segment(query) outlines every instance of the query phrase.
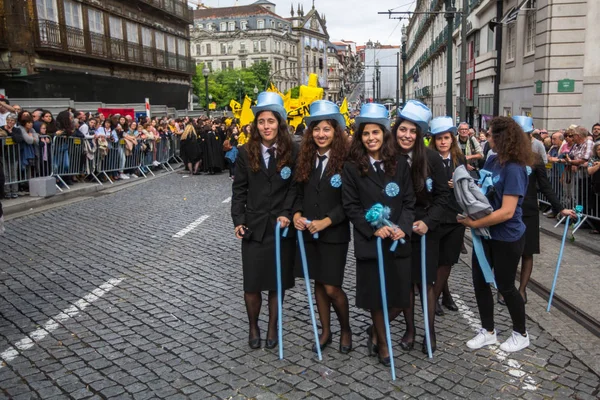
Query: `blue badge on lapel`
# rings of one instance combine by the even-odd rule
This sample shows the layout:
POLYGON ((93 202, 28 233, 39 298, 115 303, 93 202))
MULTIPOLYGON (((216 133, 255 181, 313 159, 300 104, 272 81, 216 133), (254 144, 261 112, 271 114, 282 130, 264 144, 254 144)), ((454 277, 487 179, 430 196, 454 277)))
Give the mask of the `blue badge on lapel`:
POLYGON ((332 187, 337 188, 341 187, 342 183, 342 180, 340 175, 338 174, 336 174, 331 177, 330 182, 332 187))
POLYGON ((400 190, 399 186, 395 182, 391 182, 387 184, 385 188, 385 193, 390 197, 395 197, 399 194, 400 190))
POLYGON ((433 188, 433 182, 431 178, 432 177, 427 177, 426 181, 425 182, 427 191, 430 192, 432 192, 433 188))
POLYGON ((494 176, 493 175, 492 181, 494 184, 498 182, 500 178, 500 176, 498 175, 494 176))
POLYGON ((287 180, 291 175, 291 169, 287 166, 281 169, 280 175, 282 179, 287 180))
POLYGON ((530 166, 526 166, 526 172, 528 176, 532 173, 532 168, 530 166))

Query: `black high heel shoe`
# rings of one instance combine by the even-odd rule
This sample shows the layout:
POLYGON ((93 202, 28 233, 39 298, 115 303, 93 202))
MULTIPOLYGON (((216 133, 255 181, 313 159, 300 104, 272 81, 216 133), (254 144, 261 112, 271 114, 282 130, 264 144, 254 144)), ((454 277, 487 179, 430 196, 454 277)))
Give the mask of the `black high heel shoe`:
POLYGON ((380 356, 378 356, 379 360, 380 363, 386 367, 390 367, 391 365, 391 360, 389 356, 384 358, 383 358, 380 356))
POLYGON ((343 354, 348 354, 352 349, 352 334, 350 330, 350 341, 349 345, 342 345, 341 340, 341 333, 340 336, 340 341, 339 352, 343 354))
POLYGON ((401 349, 405 351, 409 351, 413 349, 414 347, 414 337, 412 341, 406 341, 404 337, 403 337, 400 342, 400 345, 401 349))
MULTIPOLYGON (((320 343, 320 348, 321 352, 330 344, 332 343, 332 334, 330 333, 325 343, 321 344, 320 343)), ((312 346, 312 351, 316 353, 317 353, 317 351, 316 344, 312 346)))
POLYGON ((371 326, 367 328, 366 332, 368 336, 367 346, 368 354, 369 356, 373 356, 377 354, 378 354, 378 345, 374 343, 373 344, 372 337, 373 326, 371 326))
MULTIPOLYGON (((422 344, 422 349, 421 349, 423 354, 428 355, 428 353, 426 340, 425 338, 422 344)), ((434 338, 431 342, 431 346, 432 356, 435 351, 436 351, 437 347, 437 343, 435 339, 434 338)))
POLYGON ((255 337, 249 337, 248 344, 251 349, 256 349, 260 348, 261 343, 260 330, 258 330, 258 335, 255 337))
POLYGON ((278 344, 278 339, 267 339, 266 341, 265 348, 270 349, 274 349, 278 344))
POLYGON ((451 296, 447 297, 443 297, 442 300, 442 305, 446 307, 448 310, 453 311, 458 311, 458 307, 451 296))

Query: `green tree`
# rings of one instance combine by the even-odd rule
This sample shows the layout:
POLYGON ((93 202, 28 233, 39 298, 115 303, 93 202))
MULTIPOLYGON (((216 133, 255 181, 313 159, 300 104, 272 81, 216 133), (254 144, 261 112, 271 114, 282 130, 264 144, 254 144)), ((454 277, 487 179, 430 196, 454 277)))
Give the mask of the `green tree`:
MULTIPOLYGON (((254 88, 256 87, 259 92, 263 91, 262 82, 251 68, 231 70, 231 69, 211 72, 208 77, 209 94, 212 95, 213 101, 221 108, 229 106, 230 100, 243 101, 245 94, 255 100, 254 88)), ((192 79, 194 93, 198 96, 202 107, 206 106, 205 82, 202 74, 203 64, 197 66, 196 73, 192 79)))
POLYGON ((271 75, 271 63, 266 61, 260 61, 259 63, 255 62, 248 70, 252 71, 260 83, 259 87, 259 91, 262 92, 268 87, 271 75))
POLYGON ((295 99, 299 98, 300 92, 300 86, 297 86, 292 88, 287 91, 286 90, 286 95, 290 90, 291 92, 291 98, 295 99))

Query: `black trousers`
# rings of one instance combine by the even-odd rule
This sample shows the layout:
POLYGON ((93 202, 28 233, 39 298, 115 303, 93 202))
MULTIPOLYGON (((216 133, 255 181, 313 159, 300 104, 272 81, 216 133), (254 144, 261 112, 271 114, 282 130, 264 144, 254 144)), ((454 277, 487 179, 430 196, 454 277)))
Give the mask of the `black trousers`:
MULTIPOLYGON (((504 298, 513 323, 513 330, 522 334, 526 333, 525 320, 525 308, 523 299, 515 285, 516 270, 522 255, 525 243, 525 234, 519 240, 512 242, 507 242, 496 240, 482 240, 486 257, 493 270, 498 290, 504 298)), ((477 257, 473 251, 472 262, 472 276, 478 308, 483 327, 490 332, 494 330, 494 300, 490 286, 485 280, 477 257)))

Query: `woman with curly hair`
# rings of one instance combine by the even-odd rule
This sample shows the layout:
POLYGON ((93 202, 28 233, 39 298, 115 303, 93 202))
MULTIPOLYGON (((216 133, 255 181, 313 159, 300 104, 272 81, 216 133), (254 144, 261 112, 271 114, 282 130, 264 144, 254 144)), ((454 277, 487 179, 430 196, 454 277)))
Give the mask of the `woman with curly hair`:
MULTIPOLYGON (((332 340, 330 321, 330 307, 333 306, 340 324, 340 352, 347 355, 352 349, 352 335, 350 327, 348 298, 342 287, 350 234, 349 223, 342 205, 342 185, 341 174, 347 151, 347 142, 344 136, 345 121, 336 104, 326 100, 312 102, 310 109, 310 115, 307 119, 308 126, 307 133, 303 138, 296 170, 296 179, 298 183, 293 222, 296 229, 303 232, 310 279, 315 279, 315 294, 322 330, 320 338, 320 349, 323 350, 332 340), (319 232, 318 241, 312 236, 319 232)), ((303 277, 301 268, 297 268, 296 276, 303 277)), ((300 259, 297 255, 296 266, 300 266, 300 259)), ((315 345, 313 351, 317 350, 315 345)))
MULTIPOLYGON (((406 157, 409 165, 416 199, 415 208, 415 217, 412 227, 411 245, 412 253, 412 279, 413 285, 411 289, 410 304, 404 311, 406 330, 400 343, 401 348, 406 351, 411 350, 414 346, 416 331, 414 315, 415 285, 420 284, 422 280, 421 265, 421 237, 425 234, 426 250, 439 249, 440 244, 438 229, 446 211, 450 193, 442 161, 439 155, 426 147, 423 138, 425 133, 429 131, 429 123, 431 119, 431 112, 427 106, 417 100, 409 100, 403 108, 392 129, 396 139, 398 152, 406 157)), ((427 292, 420 295, 428 297, 428 306, 427 315, 431 337, 432 352, 436 350, 435 317, 435 310, 436 298, 433 285, 437 280, 439 252, 435 251, 427 251, 426 264, 426 276, 427 292)), ((425 337, 422 344, 422 352, 428 354, 425 337)))
MULTIPOLYGON (((242 239, 242 255, 244 296, 249 323, 249 346, 253 349, 259 348, 261 343, 260 331, 258 324, 262 300, 261 291, 268 291, 269 318, 266 339, 266 348, 272 349, 278 345, 277 334, 278 312, 275 249, 275 227, 278 221, 283 229, 289 226, 296 194, 296 186, 292 177, 297 151, 287 133, 286 120, 287 116, 281 96, 271 92, 264 92, 258 95, 258 104, 251 108, 255 116, 248 143, 240 148, 233 188, 231 212, 237 238, 242 239)), ((286 290, 294 286, 293 266, 295 255, 295 238, 294 231, 290 230, 288 236, 281 238, 282 289, 286 290)))
MULTIPOLYGON (((532 164, 533 158, 530 140, 518 124, 511 117, 495 117, 490 124, 491 134, 488 140, 496 154, 489 157, 484 166, 484 170, 491 172, 491 181, 486 193, 494 212, 475 221, 468 217, 457 219, 466 226, 472 228, 489 227, 491 239, 482 241, 488 263, 493 269, 498 290, 504 298, 512 320, 513 328, 512 335, 499 347, 504 352, 515 352, 529 346, 530 342, 525 323, 525 306, 523 298, 515 286, 516 271, 525 246, 525 225, 522 219, 522 205, 528 185, 528 175, 526 167, 532 164)), ((477 335, 466 343, 470 349, 477 349, 498 342, 494 323, 494 300, 490 286, 485 280, 477 257, 473 253, 472 262, 473 283, 482 326, 477 335)))
POLYGON ((380 363, 390 367, 390 354, 385 337, 385 325, 383 307, 389 308, 390 322, 410 303, 411 269, 410 261, 411 247, 409 236, 411 235, 415 200, 409 166, 404 158, 397 158, 395 149, 394 138, 389 129, 388 110, 381 104, 370 103, 362 106, 360 114, 356 119, 355 123, 358 128, 351 143, 348 160, 344 166, 342 181, 342 198, 345 211, 354 228, 354 252, 356 259, 356 306, 370 311, 373 325, 367 329, 368 338, 367 345, 369 355, 378 354, 380 363), (388 220, 393 226, 374 227, 366 218, 366 211, 377 204, 390 208, 388 220), (387 304, 382 302, 378 269, 377 238, 382 239, 384 273, 386 282, 387 304), (390 251, 393 241, 406 238, 405 243, 398 245, 394 252, 390 251))

